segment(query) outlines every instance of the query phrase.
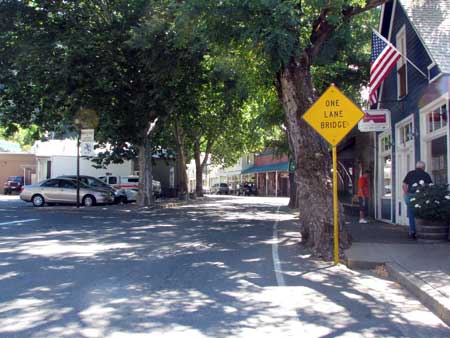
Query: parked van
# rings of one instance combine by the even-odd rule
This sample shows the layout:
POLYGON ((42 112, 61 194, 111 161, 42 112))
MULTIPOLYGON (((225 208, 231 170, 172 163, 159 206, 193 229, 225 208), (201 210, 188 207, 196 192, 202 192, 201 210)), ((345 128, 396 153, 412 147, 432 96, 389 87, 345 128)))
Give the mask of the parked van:
MULTIPOLYGON (((102 176, 98 178, 100 179, 114 188, 119 189, 129 189, 138 190, 139 186, 139 176, 119 176, 109 175, 107 176, 102 176)), ((161 196, 161 185, 159 181, 153 180, 152 188, 154 196, 157 198, 161 196)))

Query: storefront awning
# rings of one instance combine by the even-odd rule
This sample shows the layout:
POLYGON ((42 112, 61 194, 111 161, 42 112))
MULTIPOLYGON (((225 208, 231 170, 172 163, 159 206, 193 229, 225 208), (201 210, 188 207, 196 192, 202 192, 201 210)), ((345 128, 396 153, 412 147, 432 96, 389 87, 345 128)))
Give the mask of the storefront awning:
POLYGON ((268 172, 280 172, 284 171, 287 172, 289 167, 289 163, 287 162, 283 162, 279 163, 271 164, 260 166, 253 166, 247 169, 242 171, 241 174, 243 175, 255 173, 268 172))

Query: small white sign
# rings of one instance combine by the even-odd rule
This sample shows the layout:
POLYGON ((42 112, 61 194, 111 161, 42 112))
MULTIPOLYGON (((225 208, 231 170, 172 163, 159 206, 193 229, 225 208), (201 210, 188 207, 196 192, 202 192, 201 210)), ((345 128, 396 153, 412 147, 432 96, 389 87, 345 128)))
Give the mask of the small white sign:
POLYGON ((81 129, 80 142, 90 142, 88 143, 94 142, 94 129, 81 129))
POLYGON ((94 150, 94 142, 81 142, 80 145, 80 152, 81 156, 87 156, 91 157, 92 156, 96 156, 96 154, 94 150))
POLYGON ((386 109, 382 109, 378 110, 370 110, 366 111, 364 117, 359 121, 358 125, 358 129, 362 132, 380 132, 390 130, 390 111, 386 109))

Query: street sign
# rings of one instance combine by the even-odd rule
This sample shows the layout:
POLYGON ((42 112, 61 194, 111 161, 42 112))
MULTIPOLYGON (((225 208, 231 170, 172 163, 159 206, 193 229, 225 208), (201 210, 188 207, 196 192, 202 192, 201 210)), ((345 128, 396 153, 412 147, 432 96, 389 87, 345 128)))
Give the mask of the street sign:
POLYGON ((94 129, 81 129, 80 139, 80 143, 81 142, 91 143, 94 142, 94 129))
POLYGON ((333 236, 334 248, 334 263, 337 265, 339 261, 339 228, 338 219, 339 215, 338 210, 338 196, 337 157, 337 145, 353 128, 364 115, 362 111, 335 86, 331 85, 303 116, 304 120, 332 145, 333 175, 333 218, 334 232, 333 236))
POLYGON ((290 159, 289 162, 289 173, 294 173, 295 171, 295 161, 292 159, 290 159))
POLYGON ((96 154, 94 150, 94 142, 81 142, 80 145, 80 150, 81 156, 96 156, 96 154))
POLYGON ((364 113, 334 85, 331 85, 313 105, 309 109, 303 116, 302 118, 333 146, 335 146, 347 135, 364 115, 364 113))
POLYGON ((379 110, 368 110, 363 118, 359 121, 358 125, 358 129, 362 132, 380 132, 390 130, 390 111, 386 109, 381 109, 379 110))

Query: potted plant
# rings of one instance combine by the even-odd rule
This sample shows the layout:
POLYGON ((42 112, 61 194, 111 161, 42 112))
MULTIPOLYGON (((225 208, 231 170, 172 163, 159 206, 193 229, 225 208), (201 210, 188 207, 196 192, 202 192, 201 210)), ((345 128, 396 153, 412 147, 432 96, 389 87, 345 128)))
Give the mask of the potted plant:
POLYGON ((414 196, 410 200, 414 213, 416 222, 417 237, 419 240, 432 241, 448 240, 450 212, 450 193, 448 189, 448 185, 442 184, 425 184, 422 180, 419 183, 412 186, 416 189, 414 196))

